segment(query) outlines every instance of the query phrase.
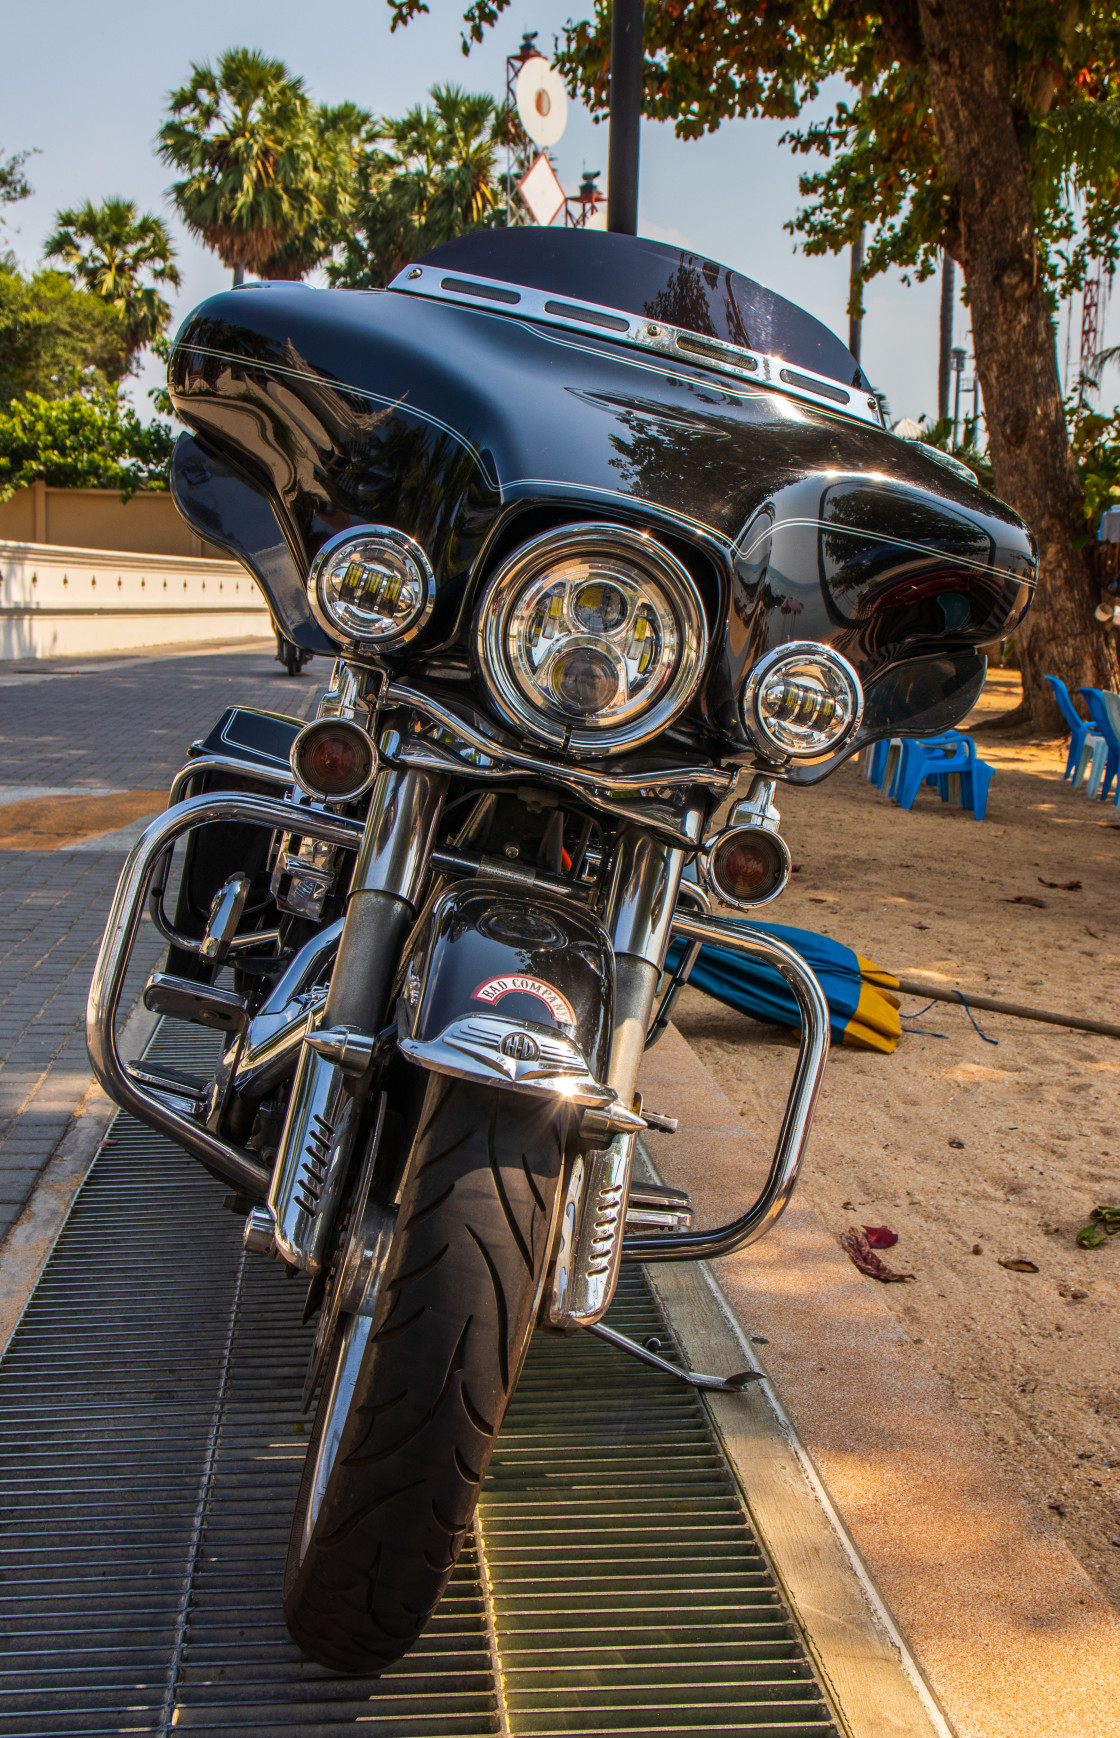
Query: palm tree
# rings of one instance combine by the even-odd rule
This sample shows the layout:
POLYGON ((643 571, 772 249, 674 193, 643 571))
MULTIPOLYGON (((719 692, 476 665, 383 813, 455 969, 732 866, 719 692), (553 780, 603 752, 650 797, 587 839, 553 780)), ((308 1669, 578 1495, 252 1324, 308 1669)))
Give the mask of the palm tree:
MULTIPOLYGON (((243 47, 224 52, 215 66, 193 65, 190 82, 169 96, 170 117, 159 133, 159 154, 164 162, 184 172, 170 191, 188 227, 233 268, 237 283, 246 270, 261 271, 302 237, 327 230, 329 213, 325 179, 316 157, 323 137, 302 80, 291 75, 284 63, 243 47)), ((290 275, 298 276, 318 262, 305 256, 294 263, 290 275)))
POLYGON ((166 285, 177 290, 181 284, 174 245, 164 221, 149 213, 139 214, 135 202, 112 197, 96 206, 88 200, 79 208, 56 212, 54 233, 46 240, 45 258, 61 260, 75 283, 113 306, 121 316, 129 363, 143 347, 165 332, 172 311, 155 286, 166 285))
POLYGON ((386 284, 409 260, 469 230, 505 225, 495 164, 504 121, 492 96, 467 93, 457 86, 439 85, 430 91, 431 109, 417 105, 401 119, 384 119, 372 129, 366 156, 359 166, 353 231, 347 239, 341 263, 328 267, 333 284, 362 289, 386 284))
POLYGON ((369 114, 350 102, 334 106, 320 106, 312 112, 312 123, 315 133, 314 156, 318 177, 318 215, 261 263, 260 272, 264 278, 298 280, 321 263, 347 233, 356 187, 356 176, 364 133, 370 122, 369 114))

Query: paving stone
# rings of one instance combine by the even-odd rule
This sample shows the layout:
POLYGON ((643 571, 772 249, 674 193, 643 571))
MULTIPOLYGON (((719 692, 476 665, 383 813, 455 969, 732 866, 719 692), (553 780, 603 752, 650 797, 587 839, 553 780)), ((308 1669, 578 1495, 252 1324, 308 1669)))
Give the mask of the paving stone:
MULTIPOLYGON (((85 1004, 98 946, 124 857, 119 849, 75 852, 0 852, 0 1238, 10 1228, 91 1082, 84 1042, 85 1004)), ((112 667, 76 675, 34 671, 43 679, 5 687, 5 668, 0 664, 0 784, 28 783, 28 743, 34 743, 34 782, 88 793, 91 788, 165 790, 182 763, 189 743, 207 732, 225 707, 234 702, 303 717, 330 670, 322 659, 298 682, 287 678, 268 652, 242 650, 163 659, 108 660, 112 667)), ((145 916, 128 984, 134 996, 165 950, 163 942, 145 916)))

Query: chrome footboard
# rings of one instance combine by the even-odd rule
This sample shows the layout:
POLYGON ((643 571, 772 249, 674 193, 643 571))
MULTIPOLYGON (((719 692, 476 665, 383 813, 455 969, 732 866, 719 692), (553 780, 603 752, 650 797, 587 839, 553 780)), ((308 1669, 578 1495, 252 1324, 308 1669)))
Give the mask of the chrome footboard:
POLYGON ((749 925, 677 910, 672 923, 673 933, 692 942, 714 945, 761 960, 779 971, 797 1000, 802 1020, 799 1052, 790 1093, 766 1183, 754 1202, 736 1219, 716 1228, 624 1239, 623 1258, 645 1262, 711 1259, 732 1253, 761 1238, 774 1225, 786 1207, 797 1180, 828 1055, 830 1030, 828 1002, 813 972, 793 949, 749 925))
POLYGON ((214 1135, 203 1119, 186 1113, 182 1095, 173 1098, 122 1060, 117 1043, 115 1025, 126 969, 155 869, 177 839, 197 826, 218 822, 234 822, 298 834, 357 852, 363 837, 362 823, 270 797, 241 792, 202 795, 174 805, 149 826, 128 856, 118 885, 93 976, 87 1006, 87 1044, 95 1076, 111 1099, 153 1128, 177 1142, 213 1172, 253 1199, 265 1199, 271 1175, 255 1156, 214 1135))

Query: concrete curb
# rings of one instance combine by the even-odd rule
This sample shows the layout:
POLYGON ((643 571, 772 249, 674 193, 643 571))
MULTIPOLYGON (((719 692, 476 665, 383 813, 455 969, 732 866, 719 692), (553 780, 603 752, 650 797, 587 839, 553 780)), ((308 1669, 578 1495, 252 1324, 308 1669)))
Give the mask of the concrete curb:
MULTIPOLYGON (((0 1249, 0 1357, 6 1351, 36 1285, 118 1109, 92 1079, 67 1128, 0 1249)), ((130 1058, 141 1054, 159 1019, 138 1003, 120 1033, 121 1052, 130 1058)))

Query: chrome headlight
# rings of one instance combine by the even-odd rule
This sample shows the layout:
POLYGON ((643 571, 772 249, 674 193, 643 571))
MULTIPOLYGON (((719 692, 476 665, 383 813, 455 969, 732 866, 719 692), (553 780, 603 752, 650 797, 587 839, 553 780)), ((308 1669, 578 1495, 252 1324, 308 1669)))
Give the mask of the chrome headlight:
POLYGON ((476 625, 476 649, 482 677, 496 706, 506 721, 529 736, 580 754, 607 754, 648 741, 682 711, 695 691, 704 667, 708 641, 704 607, 689 572, 651 536, 611 524, 590 524, 547 533, 524 545, 495 575, 481 598, 476 625))
POLYGON ((864 698, 859 678, 849 662, 829 646, 813 642, 793 642, 765 654, 753 668, 744 689, 741 712, 745 731, 756 747, 771 760, 813 760, 834 753, 857 727, 862 716, 864 698))
POLYGON ((435 589, 431 566, 422 547, 412 537, 389 526, 369 525, 352 528, 328 540, 312 561, 307 587, 310 606, 317 621, 334 640, 344 642, 405 643, 415 636, 431 612, 435 589))

